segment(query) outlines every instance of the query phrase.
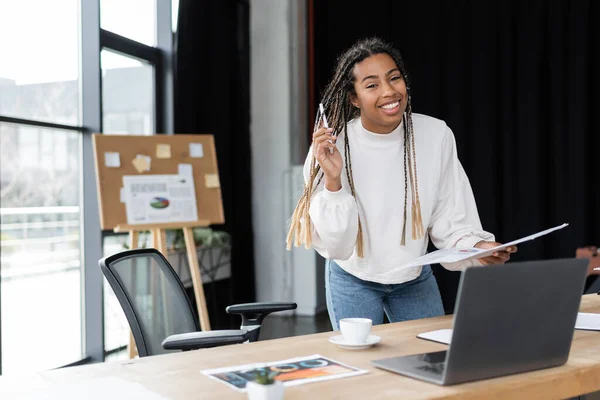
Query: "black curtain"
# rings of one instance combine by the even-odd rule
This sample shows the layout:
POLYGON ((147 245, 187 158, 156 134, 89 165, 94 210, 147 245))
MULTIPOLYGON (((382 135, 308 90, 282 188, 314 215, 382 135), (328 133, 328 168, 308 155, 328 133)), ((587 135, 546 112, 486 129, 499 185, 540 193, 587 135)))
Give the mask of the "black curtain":
MULTIPOLYGON (((349 7, 346 0, 314 1, 315 87, 319 94, 329 79, 338 54, 359 38, 375 35, 392 42, 401 51, 412 79, 414 111, 445 120, 455 134, 460 159, 471 181, 484 229, 494 233, 498 241, 507 241, 566 222, 571 223, 567 229, 538 240, 521 245, 513 260, 526 260, 574 256, 576 247, 588 244, 600 244, 600 158, 599 100, 600 86, 600 5, 594 0, 415 1, 371 0, 364 7, 349 7)), ((452 313, 459 275, 434 266, 447 312, 452 313)))
POLYGON ((218 287, 216 300, 210 296, 214 288, 209 288, 206 292, 207 301, 213 327, 223 327, 230 324, 231 319, 227 319, 227 323, 221 323, 214 313, 223 313, 228 303, 250 302, 255 300, 253 235, 251 205, 251 164, 249 123, 250 119, 249 22, 249 5, 247 0, 180 0, 176 40, 175 101, 175 133, 209 133, 214 135, 220 176, 225 218, 225 225, 212 227, 232 234, 232 252, 231 256, 232 278, 229 286, 218 287))

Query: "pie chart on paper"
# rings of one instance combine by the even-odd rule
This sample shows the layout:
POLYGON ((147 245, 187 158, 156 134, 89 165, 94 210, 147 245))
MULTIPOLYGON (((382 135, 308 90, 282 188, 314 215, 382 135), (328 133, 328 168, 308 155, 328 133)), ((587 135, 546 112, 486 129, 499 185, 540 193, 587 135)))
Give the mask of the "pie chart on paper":
POLYGON ((157 209, 162 209, 168 207, 170 203, 168 199, 163 197, 154 197, 151 202, 150 206, 157 209))

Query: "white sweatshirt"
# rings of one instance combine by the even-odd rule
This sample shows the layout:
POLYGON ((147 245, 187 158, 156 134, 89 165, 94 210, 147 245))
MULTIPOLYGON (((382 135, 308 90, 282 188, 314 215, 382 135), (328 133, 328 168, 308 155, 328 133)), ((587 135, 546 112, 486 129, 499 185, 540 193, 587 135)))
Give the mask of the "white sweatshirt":
MULTIPOLYGON (((389 134, 378 134, 370 132, 363 128, 360 117, 349 122, 347 132, 349 139, 352 171, 356 193, 356 200, 351 194, 344 167, 342 174, 342 189, 334 193, 324 188, 324 179, 311 198, 310 211, 313 247, 324 257, 335 260, 344 270, 361 279, 386 284, 396 284, 413 280, 420 275, 422 267, 405 268, 399 267, 426 253, 429 237, 438 249, 472 247, 481 240, 494 241, 494 235, 482 230, 475 201, 469 181, 458 159, 454 136, 444 121, 420 114, 413 114, 418 183, 423 225, 426 230, 425 238, 412 240, 410 179, 407 208, 406 245, 401 245, 404 205, 404 129, 402 124, 389 134), (358 215, 360 215, 363 232, 364 258, 358 258, 355 247, 358 228, 358 215)), ((472 265, 482 265, 476 260, 445 264, 446 269, 459 270, 472 265)), ((312 147, 304 165, 304 179, 308 182, 312 147)), ((336 145, 344 158, 344 135, 337 140, 336 145)))

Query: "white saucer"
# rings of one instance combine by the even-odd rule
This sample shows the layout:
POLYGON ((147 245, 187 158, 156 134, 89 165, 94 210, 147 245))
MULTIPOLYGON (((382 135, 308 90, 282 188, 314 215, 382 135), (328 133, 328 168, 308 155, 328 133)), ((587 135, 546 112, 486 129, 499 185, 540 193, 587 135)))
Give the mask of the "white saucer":
POLYGON ((333 343, 344 349, 356 350, 365 349, 370 347, 380 342, 381 341, 381 337, 372 334, 367 337, 367 339, 364 343, 354 344, 346 342, 346 341, 342 335, 333 336, 329 338, 329 342, 333 343))

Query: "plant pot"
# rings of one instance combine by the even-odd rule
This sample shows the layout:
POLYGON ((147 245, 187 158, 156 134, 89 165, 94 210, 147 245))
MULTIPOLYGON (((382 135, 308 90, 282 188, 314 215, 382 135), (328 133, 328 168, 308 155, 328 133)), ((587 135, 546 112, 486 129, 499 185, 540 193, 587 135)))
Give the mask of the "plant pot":
POLYGON ((282 400, 284 397, 284 384, 280 381, 275 381, 273 384, 265 385, 254 382, 247 382, 246 386, 246 390, 247 396, 249 400, 282 400))

